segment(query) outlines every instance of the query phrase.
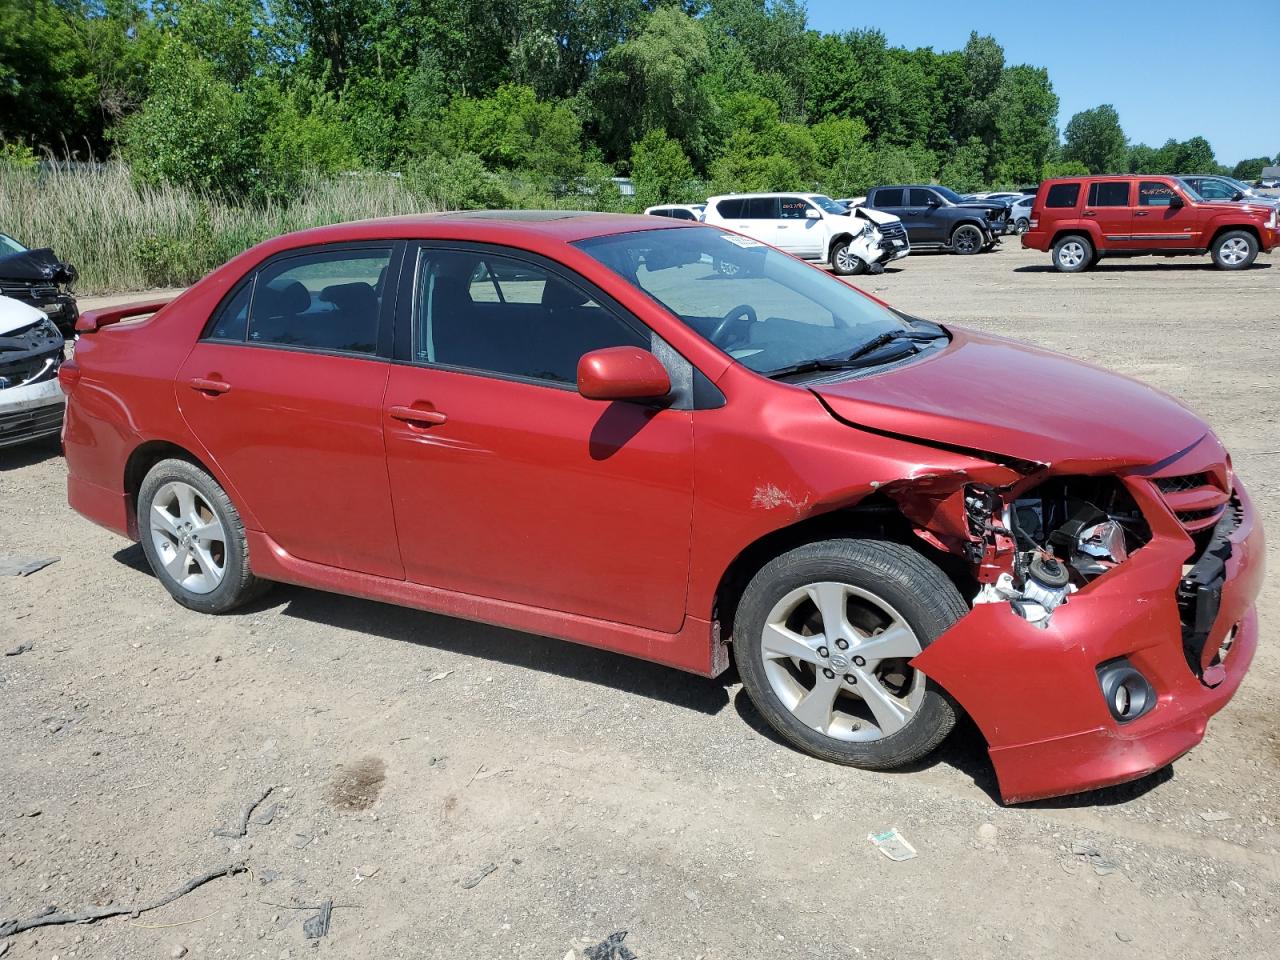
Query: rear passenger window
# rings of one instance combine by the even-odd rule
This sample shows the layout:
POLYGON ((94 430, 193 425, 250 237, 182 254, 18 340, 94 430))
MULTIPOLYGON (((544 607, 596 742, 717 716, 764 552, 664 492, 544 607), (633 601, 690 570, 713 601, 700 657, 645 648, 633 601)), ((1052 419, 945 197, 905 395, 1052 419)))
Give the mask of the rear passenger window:
POLYGON ((691 211, 680 209, 669 211, 668 216, 674 219, 691 220, 696 220, 695 216, 691 211))
POLYGON ((231 299, 224 304, 207 336, 211 339, 228 340, 242 342, 246 339, 249 308, 255 283, 251 277, 231 299))
POLYGON ((921 207, 928 206, 934 195, 931 191, 924 189, 914 188, 909 191, 909 205, 913 207, 921 207))
POLYGON ((1128 181, 1107 181, 1105 182, 1095 182, 1090 185, 1087 206, 1092 207, 1121 207, 1129 205, 1130 185, 1128 181))
POLYGON ((258 273, 248 324, 249 342, 369 354, 376 352, 381 298, 392 251, 388 248, 327 251, 285 258, 268 264, 258 273))
POLYGON ((1148 207, 1167 207, 1171 205, 1174 194, 1173 188, 1166 183, 1150 181, 1139 182, 1139 206, 1148 207))
POLYGON ((777 197, 747 197, 744 218, 760 220, 779 219, 779 203, 777 197))
POLYGON ((611 346, 650 347, 650 337, 592 299, 581 287, 526 261, 491 254, 427 249, 421 253, 415 302, 415 358, 420 361, 564 384, 576 383, 578 361, 587 352, 611 346))
POLYGON ((875 195, 875 202, 877 206, 894 207, 898 207, 903 206, 904 192, 901 188, 885 188, 877 191, 875 195))
POLYGON ((726 219, 739 219, 743 217, 746 200, 738 198, 720 200, 716 206, 720 216, 726 219))
POLYGON ((1080 183, 1063 183, 1052 185, 1047 192, 1045 204, 1046 208, 1074 208, 1078 202, 1080 189, 1080 183))

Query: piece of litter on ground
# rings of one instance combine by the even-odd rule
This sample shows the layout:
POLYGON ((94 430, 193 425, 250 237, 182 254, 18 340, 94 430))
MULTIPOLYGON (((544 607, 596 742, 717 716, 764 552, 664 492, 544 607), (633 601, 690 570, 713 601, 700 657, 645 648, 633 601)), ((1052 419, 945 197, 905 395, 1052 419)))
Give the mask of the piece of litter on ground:
POLYGON ((473 780, 484 780, 502 774, 511 772, 510 768, 491 768, 480 771, 474 776, 473 780))
POLYGON ((29 642, 23 642, 12 648, 5 651, 4 655, 7 657, 18 656, 33 649, 33 644, 29 642))
POLYGON ((637 955, 626 946, 623 942, 627 934, 626 930, 613 932, 598 944, 584 949, 583 953, 585 960, 638 960, 637 955))
POLYGON ((318 914, 307 919, 303 925, 303 935, 309 939, 319 939, 328 934, 333 904, 331 899, 326 899, 321 903, 318 914))
POLYGON ((1202 819, 1208 822, 1219 822, 1232 819, 1232 814, 1224 811, 1206 811, 1199 814, 1202 819))
POLYGON ((1075 841, 1071 846, 1072 854, 1085 860, 1093 867, 1096 874, 1100 876, 1105 876, 1115 872, 1119 869, 1116 864, 1108 860, 1093 846, 1085 842, 1075 841))
POLYGON ((273 822, 277 809, 278 805, 273 803, 261 809, 251 817, 250 822, 256 825, 269 825, 273 822))
POLYGON ((449 670, 433 674, 428 679, 429 683, 438 681, 447 678, 455 671, 449 670))
POLYGON ((905 861, 914 858, 918 855, 916 850, 899 832, 896 827, 879 834, 869 834, 868 838, 886 857, 896 862, 905 861))
POLYGON ((0 576, 12 576, 21 577, 30 575, 58 561, 60 557, 37 558, 4 554, 0 558, 0 576))
POLYGON ((460 883, 463 889, 471 889, 476 886, 488 876, 497 870, 497 863, 489 863, 481 868, 474 874, 460 881, 460 883))

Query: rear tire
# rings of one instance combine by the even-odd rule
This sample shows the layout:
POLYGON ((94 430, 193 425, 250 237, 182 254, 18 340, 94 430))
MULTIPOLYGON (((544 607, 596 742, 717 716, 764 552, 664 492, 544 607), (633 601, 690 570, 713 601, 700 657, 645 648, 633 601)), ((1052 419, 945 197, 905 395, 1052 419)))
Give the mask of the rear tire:
POLYGON ((866 272, 868 266, 866 262, 849 251, 850 240, 840 240, 832 246, 830 258, 830 262, 833 273, 842 276, 851 276, 860 275, 866 272))
POLYGON ((910 763, 928 754, 944 740, 956 722, 954 701, 907 662, 966 613, 968 608, 953 583, 922 555, 898 543, 866 540, 833 540, 808 544, 777 557, 758 572, 747 587, 735 616, 734 639, 735 656, 745 689, 763 718, 790 744, 821 759, 869 769, 887 769, 910 763))
POLYGON ((1234 230, 1224 233, 1215 240, 1212 247, 1212 256, 1217 268, 1227 270, 1236 270, 1245 269, 1252 265, 1259 252, 1258 241, 1248 231, 1234 230))
POLYGON ((215 614, 227 612, 262 594, 270 584, 253 576, 249 569, 247 539, 238 511, 216 480, 201 468, 185 460, 167 459, 155 464, 143 479, 137 498, 137 525, 144 552, 155 576, 179 603, 196 611, 215 614))
POLYGON ((1069 235, 1061 239, 1054 245, 1052 255, 1054 267, 1061 273, 1078 273, 1088 269, 1094 262, 1095 253, 1093 245, 1086 237, 1079 235, 1069 235))
POLYGON ((951 235, 950 245, 953 252, 962 255, 972 255, 982 252, 988 245, 981 230, 973 224, 961 224, 954 229, 951 235))

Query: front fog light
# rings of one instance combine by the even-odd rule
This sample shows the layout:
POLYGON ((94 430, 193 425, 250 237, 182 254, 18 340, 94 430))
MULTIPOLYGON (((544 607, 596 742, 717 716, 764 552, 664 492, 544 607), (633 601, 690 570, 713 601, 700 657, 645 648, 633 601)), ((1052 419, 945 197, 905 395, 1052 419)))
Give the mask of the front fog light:
POLYGON ((1121 723, 1130 722, 1150 711, 1155 705, 1156 693, 1144 676, 1123 657, 1097 666, 1097 673, 1102 693, 1110 713, 1115 720, 1121 723))

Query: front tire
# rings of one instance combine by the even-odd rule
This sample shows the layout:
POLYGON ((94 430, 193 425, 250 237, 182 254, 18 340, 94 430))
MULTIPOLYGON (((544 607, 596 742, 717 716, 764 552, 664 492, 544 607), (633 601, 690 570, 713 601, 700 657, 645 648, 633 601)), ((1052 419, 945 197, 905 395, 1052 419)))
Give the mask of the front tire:
POLYGON ((979 228, 972 224, 960 224, 951 234, 951 247, 954 253, 962 255, 972 255, 982 252, 988 244, 979 228))
POLYGON ((1072 235, 1061 238, 1053 247, 1052 257, 1054 266, 1061 273, 1077 273, 1086 270, 1094 263, 1095 252, 1092 243, 1086 238, 1079 235, 1072 235))
POLYGON ((144 552, 156 577, 180 604, 203 613, 224 613, 261 594, 269 584, 254 577, 249 568, 247 542, 242 521, 233 503, 213 477, 201 468, 185 460, 169 459, 158 462, 145 476, 137 497, 137 525, 144 552))
POLYGON ((1259 248, 1256 238, 1247 231, 1235 230, 1226 232, 1215 240, 1212 249, 1212 256, 1217 268, 1227 270, 1236 270, 1245 269, 1252 265, 1258 254, 1259 248))
POLYGON ((957 716, 953 702, 923 674, 909 666, 909 661, 967 612, 967 606, 951 581, 920 554, 897 543, 865 540, 833 540, 809 544, 775 558, 757 573, 746 589, 734 621, 735 656, 746 691, 766 722, 793 746, 825 760, 868 769, 887 769, 914 762, 934 750, 952 730, 957 716))
POLYGON ((850 241, 846 240, 840 240, 832 246, 830 260, 833 273, 842 276, 848 276, 861 275, 867 271, 867 263, 849 251, 850 241))

